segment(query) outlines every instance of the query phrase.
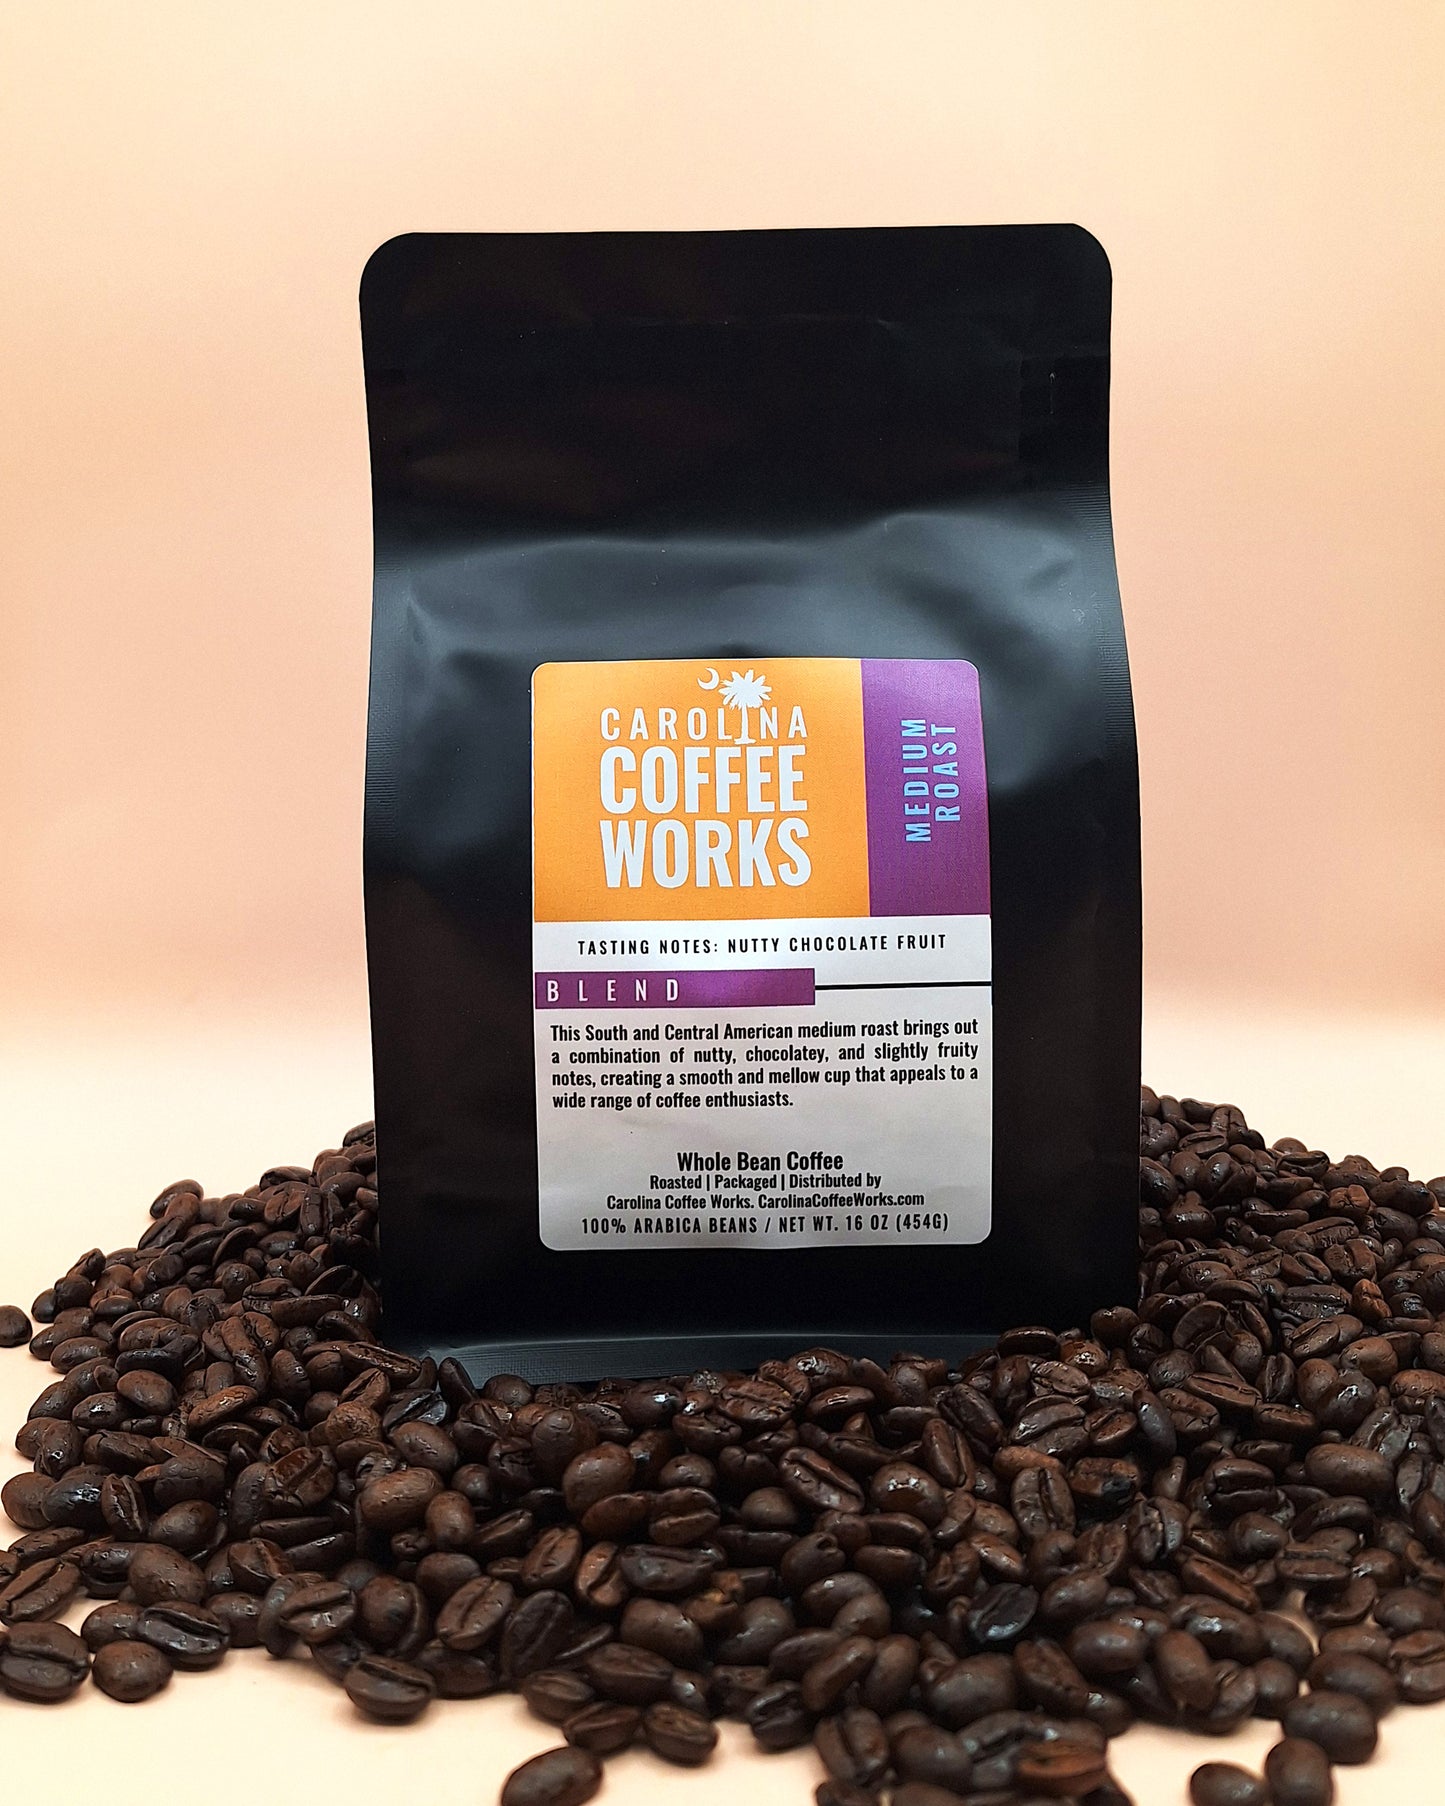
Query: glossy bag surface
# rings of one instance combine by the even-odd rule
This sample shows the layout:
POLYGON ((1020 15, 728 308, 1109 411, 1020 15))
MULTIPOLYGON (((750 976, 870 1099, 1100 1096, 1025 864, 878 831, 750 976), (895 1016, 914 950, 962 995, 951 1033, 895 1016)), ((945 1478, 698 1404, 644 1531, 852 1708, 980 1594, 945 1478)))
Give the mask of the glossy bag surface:
MULTIPOLYGON (((1075 1325, 1134 1286, 1140 942, 1138 801, 1134 727, 1108 511, 1109 267, 1095 240, 1076 226, 402 237, 378 250, 362 281, 362 322, 374 489, 375 577, 364 865, 389 1336, 534 1378, 673 1371, 754 1360, 822 1340, 856 1351, 954 1350, 1011 1322, 1075 1325), (723 950, 746 944, 699 891, 691 933, 663 942, 642 901, 606 948, 571 928, 603 906, 548 902, 570 860, 624 885, 677 883, 653 820, 653 866, 628 866, 606 816, 636 807, 637 773, 686 770, 722 802, 733 776, 820 770, 823 703, 862 723, 837 739, 838 886, 826 937, 780 921, 766 972, 723 950), (938 967, 914 999, 788 947, 864 942, 830 926, 870 914, 904 947, 907 920, 980 927, 976 967, 938 967), (636 1090, 604 1125, 591 1093, 626 1076, 569 1061, 654 1058, 631 1049, 644 1020, 659 1034, 655 1088, 686 1072, 705 1088, 691 1099, 678 1171, 704 1168, 686 1241, 669 1195, 616 1195, 630 1148, 643 1186, 694 1186, 656 1153, 664 1089, 636 1090), (917 812, 908 783, 931 784, 940 842, 973 844, 925 896, 877 840, 888 809, 917 812), (871 1124, 895 1168, 945 1174, 934 1193, 867 1189, 871 1124), (593 1007, 606 985, 633 982, 646 935, 659 1009, 639 1014, 593 1007), (829 1127, 838 1139, 839 1210, 784 1164, 831 1161, 829 1127), (812 1058, 859 1081, 815 1104, 796 1073, 812 1058), (652 750, 676 720, 695 702, 703 752, 652 750), (679 1040, 737 1034, 729 1076, 690 1063, 723 1055, 679 1040), (788 1090, 801 1110, 744 1110, 745 1088, 788 1090), (560 786, 579 771, 575 859, 560 786), (748 1039, 823 1033, 835 1016, 835 1047, 748 1039), (881 994, 865 1038, 856 990, 881 994), (823 1126, 788 1138, 764 1116, 823 1126)), ((779 913, 808 844, 819 879, 833 793, 779 776, 778 796, 797 796, 792 866, 767 866, 754 823, 749 858, 726 865, 734 826, 683 824, 669 848, 779 913)))

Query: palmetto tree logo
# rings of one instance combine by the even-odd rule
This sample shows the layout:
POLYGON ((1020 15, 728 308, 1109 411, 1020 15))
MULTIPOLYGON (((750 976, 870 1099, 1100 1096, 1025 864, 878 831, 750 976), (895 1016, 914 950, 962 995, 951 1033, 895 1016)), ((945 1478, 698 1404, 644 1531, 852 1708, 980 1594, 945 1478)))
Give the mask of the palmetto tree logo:
POLYGON ((748 709, 761 707, 771 696, 771 688, 762 676, 749 668, 744 674, 734 670, 729 678, 722 684, 720 693, 726 705, 737 708, 741 719, 741 732, 738 737, 737 744, 752 744, 748 724, 748 709))

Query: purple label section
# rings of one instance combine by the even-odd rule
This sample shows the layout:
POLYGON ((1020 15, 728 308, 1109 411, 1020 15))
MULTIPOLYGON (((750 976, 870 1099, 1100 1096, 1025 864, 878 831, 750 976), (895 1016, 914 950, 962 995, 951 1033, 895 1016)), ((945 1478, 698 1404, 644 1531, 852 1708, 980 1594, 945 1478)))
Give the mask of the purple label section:
POLYGON ((866 660, 861 661, 870 915, 982 915, 990 911, 987 798, 978 673, 970 663, 960 660, 866 660))
POLYGON ((534 979, 535 1006, 538 1010, 575 1009, 736 1008, 812 1005, 815 1001, 813 968, 790 969, 639 971, 538 972, 534 979))

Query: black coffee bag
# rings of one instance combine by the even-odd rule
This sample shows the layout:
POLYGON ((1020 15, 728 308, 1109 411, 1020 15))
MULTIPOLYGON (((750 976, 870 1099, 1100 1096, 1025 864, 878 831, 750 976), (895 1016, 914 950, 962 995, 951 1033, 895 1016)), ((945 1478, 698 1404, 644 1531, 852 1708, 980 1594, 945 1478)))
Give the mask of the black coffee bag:
POLYGON ((407 236, 380 248, 362 281, 362 318, 374 485, 375 581, 364 863, 389 1336, 534 1378, 691 1371, 829 1342, 860 1352, 956 1351, 1008 1323, 1075 1324, 1134 1286, 1140 931, 1136 746, 1108 514, 1109 267, 1097 243, 1077 227, 407 236))

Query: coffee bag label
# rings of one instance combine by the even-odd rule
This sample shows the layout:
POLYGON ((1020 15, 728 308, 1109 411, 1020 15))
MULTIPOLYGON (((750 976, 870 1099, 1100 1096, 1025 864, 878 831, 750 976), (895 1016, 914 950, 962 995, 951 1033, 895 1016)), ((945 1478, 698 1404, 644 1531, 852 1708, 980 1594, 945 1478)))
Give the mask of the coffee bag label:
POLYGON ((534 1009, 541 1239, 551 1249, 975 1243, 990 1232, 991 989, 987 797, 978 673, 966 660, 770 659, 758 666, 678 660, 542 665, 533 676, 534 1009))

